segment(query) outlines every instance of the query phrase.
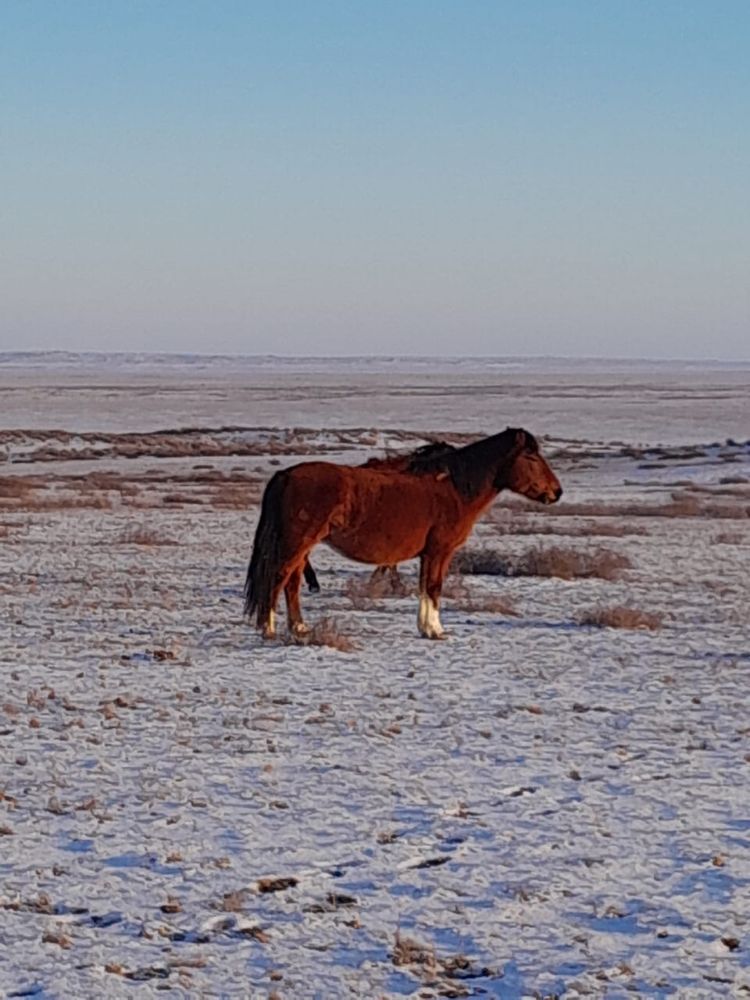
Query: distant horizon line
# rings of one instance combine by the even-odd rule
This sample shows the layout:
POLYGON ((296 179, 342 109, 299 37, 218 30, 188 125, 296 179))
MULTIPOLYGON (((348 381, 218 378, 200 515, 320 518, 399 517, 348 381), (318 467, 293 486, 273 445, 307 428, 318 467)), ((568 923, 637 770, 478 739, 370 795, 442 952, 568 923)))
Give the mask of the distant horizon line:
POLYGON ((234 358, 294 361, 348 361, 361 360, 428 361, 436 363, 443 361, 490 361, 513 362, 544 361, 573 363, 587 361, 617 364, 650 363, 662 364, 675 363, 696 365, 705 364, 728 366, 750 364, 750 358, 724 359, 712 357, 646 356, 612 356, 588 354, 433 354, 384 352, 380 353, 331 354, 301 354, 297 353, 220 351, 214 352, 191 350, 127 350, 75 349, 49 349, 40 348, 22 350, 0 349, 0 358, 9 356, 24 358, 43 356, 61 357, 65 356, 171 358, 191 357, 211 359, 234 358))

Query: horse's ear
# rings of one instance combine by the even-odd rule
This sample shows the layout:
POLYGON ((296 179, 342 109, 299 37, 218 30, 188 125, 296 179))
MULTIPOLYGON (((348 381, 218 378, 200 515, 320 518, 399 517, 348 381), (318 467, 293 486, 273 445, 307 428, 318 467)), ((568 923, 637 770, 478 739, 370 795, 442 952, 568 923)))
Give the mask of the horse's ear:
POLYGON ((527 442, 527 438, 526 431, 522 429, 516 429, 515 433, 514 450, 521 452, 526 448, 527 442))

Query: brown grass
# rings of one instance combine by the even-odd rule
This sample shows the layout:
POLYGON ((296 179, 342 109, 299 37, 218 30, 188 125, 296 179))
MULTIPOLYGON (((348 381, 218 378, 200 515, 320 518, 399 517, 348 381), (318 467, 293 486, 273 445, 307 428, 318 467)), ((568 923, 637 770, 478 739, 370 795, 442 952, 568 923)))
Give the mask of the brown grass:
POLYGON ((613 606, 609 607, 599 607, 588 610, 578 617, 578 624, 606 628, 637 629, 659 629, 663 623, 663 616, 657 613, 647 612, 635 608, 622 606, 613 606))
POLYGON ((29 481, 26 477, 12 476, 10 477, 0 477, 0 498, 5 499, 22 499, 26 498, 33 488, 34 483, 29 481))
POLYGON ((123 483, 123 478, 119 473, 111 472, 104 472, 100 471, 87 473, 79 477, 70 477, 78 480, 81 484, 83 488, 98 490, 113 491, 119 490, 123 483))
POLYGON ((286 641, 290 644, 295 645, 328 647, 341 652, 353 652, 358 648, 349 636, 341 632, 333 619, 329 617, 325 617, 311 627, 309 632, 303 636, 290 635, 286 641))
POLYGON ((352 607, 361 610, 366 610, 372 607, 373 603, 383 599, 404 597, 410 594, 413 588, 408 585, 397 571, 393 574, 389 571, 381 573, 376 570, 366 578, 360 577, 353 577, 348 580, 344 589, 344 594, 350 602, 352 607))
POLYGON ((437 960, 434 947, 422 945, 413 939, 403 936, 399 930, 396 934, 392 954, 392 961, 395 966, 405 966, 416 967, 428 975, 434 975, 437 971, 437 960))
POLYGON ((598 578, 608 580, 615 580, 619 578, 623 570, 633 568, 629 557, 615 551, 603 548, 580 551, 573 549, 553 546, 548 548, 536 547, 528 550, 516 559, 513 575, 522 576, 556 577, 563 579, 586 578, 598 578))
POLYGON ((260 503, 263 490, 263 483, 255 477, 237 480, 230 480, 214 485, 208 498, 208 502, 215 508, 245 510, 260 503))
POLYGON ((714 538, 714 542, 718 544, 741 545, 745 543, 746 539, 742 533, 738 532, 721 532, 714 538))
POLYGON ((454 573, 465 575, 487 575, 508 576, 512 575, 512 561, 510 557, 505 556, 494 550, 489 549, 467 548, 456 553, 452 559, 451 568, 454 573))
POLYGON ((201 505, 205 502, 203 497, 195 494, 170 492, 162 495, 161 502, 165 505, 173 505, 177 506, 192 505, 201 505))
POLYGON ((142 525, 134 525, 124 531, 116 541, 120 544, 132 544, 144 546, 168 546, 178 544, 175 540, 141 524, 142 525))
POLYGON ((242 912, 246 904, 247 889, 241 889, 228 892, 223 895, 219 908, 226 912, 242 912))
POLYGON ((92 508, 105 509, 111 506, 110 498, 98 488, 92 488, 88 481, 71 478, 59 478, 46 476, 10 477, 0 478, 0 505, 8 508, 30 510, 38 512, 63 510, 73 508, 92 508))
POLYGON ((575 516, 620 518, 629 517, 678 518, 702 517, 721 519, 745 519, 750 517, 750 508, 745 497, 733 491, 728 491, 723 494, 729 499, 722 501, 710 496, 698 496, 693 493, 681 492, 672 493, 670 501, 656 504, 634 502, 618 504, 606 504, 598 502, 588 502, 576 503, 564 501, 545 510, 544 516, 554 517, 575 516))
POLYGON ((622 571, 633 567, 630 559, 623 554, 604 548, 580 550, 558 546, 541 547, 535 546, 518 555, 506 555, 490 550, 468 549, 460 551, 453 561, 454 571, 467 575, 527 576, 554 577, 564 579, 585 578, 618 579, 622 571))
POLYGON ((631 535, 642 536, 648 534, 646 527, 640 524, 611 522, 605 521, 599 523, 590 520, 582 523, 548 522, 523 521, 502 519, 492 522, 494 529, 498 534, 511 536, 542 535, 552 535, 578 537, 623 537, 631 535))
POLYGON ((87 508, 104 509, 112 507, 113 500, 119 504, 146 509, 156 508, 161 505, 174 507, 192 505, 196 510, 229 509, 248 509, 259 503, 265 482, 255 474, 199 469, 183 474, 159 470, 133 471, 125 475, 112 472, 92 472, 74 475, 59 475, 53 474, 0 477, 0 509, 46 511, 87 508))
POLYGON ((479 594, 470 588, 460 576, 451 575, 445 581, 442 592, 442 597, 451 603, 455 609, 479 613, 497 614, 512 617, 518 617, 519 613, 512 598, 499 595, 479 594))
POLYGON ((259 893, 264 894, 272 893, 296 887, 298 883, 297 877, 293 876, 286 876, 276 877, 271 876, 259 878, 256 883, 256 887, 259 893))
POLYGON ((475 994, 464 984, 463 980, 493 975, 490 969, 477 967, 467 956, 460 954, 443 957, 437 955, 432 945, 424 945, 413 939, 405 936, 397 931, 391 955, 392 963, 398 967, 406 967, 414 975, 420 978, 424 984, 437 989, 439 996, 450 997, 466 997, 475 994))

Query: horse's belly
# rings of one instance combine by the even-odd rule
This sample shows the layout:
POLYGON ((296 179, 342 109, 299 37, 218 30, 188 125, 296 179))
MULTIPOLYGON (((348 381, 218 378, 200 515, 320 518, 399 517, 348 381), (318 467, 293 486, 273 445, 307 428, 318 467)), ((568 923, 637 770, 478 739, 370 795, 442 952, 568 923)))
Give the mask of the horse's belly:
POLYGON ((411 559, 418 555, 424 545, 424 536, 405 539, 395 539, 382 534, 378 536, 367 532, 343 529, 332 530, 326 540, 329 545, 341 554, 356 561, 378 565, 389 565, 411 559))

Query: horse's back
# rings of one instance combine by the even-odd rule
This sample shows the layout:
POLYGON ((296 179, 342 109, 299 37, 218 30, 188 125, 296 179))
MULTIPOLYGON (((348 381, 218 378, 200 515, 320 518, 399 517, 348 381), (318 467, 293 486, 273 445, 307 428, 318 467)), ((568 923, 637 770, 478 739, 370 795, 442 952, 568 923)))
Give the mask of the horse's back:
POLYGON ((348 467, 326 462, 302 462, 287 469, 283 474, 285 481, 285 494, 288 503, 314 504, 320 509, 329 509, 345 502, 350 491, 348 467))

